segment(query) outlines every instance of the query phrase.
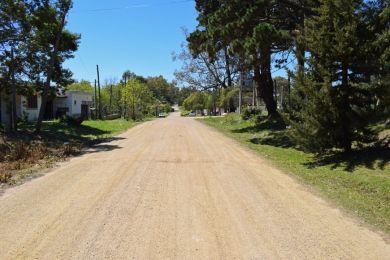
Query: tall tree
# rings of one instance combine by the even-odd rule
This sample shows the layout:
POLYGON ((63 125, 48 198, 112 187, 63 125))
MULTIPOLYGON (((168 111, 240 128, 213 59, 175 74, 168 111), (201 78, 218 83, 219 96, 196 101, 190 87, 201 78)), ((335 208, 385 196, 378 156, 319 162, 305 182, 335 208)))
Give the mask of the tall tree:
POLYGON ((65 29, 67 15, 72 6, 72 0, 58 0, 53 3, 47 0, 43 0, 41 1, 36 1, 38 6, 32 17, 32 22, 39 32, 34 35, 28 47, 32 49, 32 56, 36 57, 35 61, 39 61, 43 67, 41 70, 39 65, 37 71, 37 82, 40 82, 39 71, 43 71, 46 78, 43 86, 42 97, 42 101, 36 126, 36 132, 40 132, 43 118, 45 113, 51 87, 51 83, 53 79, 57 79, 61 84, 61 80, 69 77, 71 73, 62 68, 62 64, 66 58, 72 57, 72 52, 76 51, 78 47, 78 43, 79 35, 71 33, 65 29))
POLYGON ((301 82, 297 82, 295 86, 294 105, 288 120, 292 126, 292 137, 305 149, 322 152, 335 148, 341 148, 346 151, 350 151, 354 142, 360 143, 374 140, 375 135, 368 126, 377 113, 377 105, 382 93, 383 85, 374 80, 383 73, 379 60, 381 50, 373 48, 375 39, 373 31, 382 30, 372 23, 381 12, 373 12, 373 7, 368 6, 361 0, 321 0, 319 7, 315 9, 316 14, 306 21, 305 42, 310 55, 308 66, 308 72, 301 82))
POLYGON ((254 80, 257 82, 259 95, 265 102, 269 115, 273 116, 277 114, 277 107, 273 92, 272 67, 272 54, 288 50, 292 43, 286 18, 281 11, 283 6, 278 1, 264 0, 240 1, 236 0, 222 1, 212 1, 198 0, 196 6, 199 13, 198 18, 199 25, 196 31, 192 33, 189 37, 190 46, 193 51, 206 50, 212 58, 217 51, 227 46, 229 51, 240 57, 240 68, 242 71, 249 70, 254 70, 254 80))
POLYGON ((122 100, 125 105, 126 103, 126 118, 130 118, 134 120, 142 119, 145 113, 144 113, 148 108, 148 106, 152 104, 153 99, 153 95, 145 84, 135 79, 130 79, 124 87, 122 95, 122 100))

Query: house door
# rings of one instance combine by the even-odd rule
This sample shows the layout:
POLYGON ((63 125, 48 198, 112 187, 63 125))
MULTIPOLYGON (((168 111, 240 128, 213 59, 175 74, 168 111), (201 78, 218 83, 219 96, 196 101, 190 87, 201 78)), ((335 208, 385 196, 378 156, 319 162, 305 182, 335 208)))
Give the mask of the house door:
POLYGON ((81 116, 84 118, 88 118, 88 105, 82 104, 81 107, 81 116))

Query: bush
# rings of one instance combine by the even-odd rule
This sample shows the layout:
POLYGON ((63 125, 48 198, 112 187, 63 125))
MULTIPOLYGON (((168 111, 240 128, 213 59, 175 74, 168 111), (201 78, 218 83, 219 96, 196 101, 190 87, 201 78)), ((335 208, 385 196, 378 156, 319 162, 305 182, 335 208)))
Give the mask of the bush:
POLYGON ((171 113, 172 111, 171 112, 172 108, 170 104, 165 104, 163 110, 164 108, 164 112, 167 114, 171 113))
POLYGON ((79 126, 83 123, 84 119, 84 117, 80 116, 78 117, 64 116, 60 118, 60 122, 65 123, 69 126, 79 126))
POLYGON ((21 141, 17 141, 17 142, 13 144, 11 149, 8 155, 8 159, 14 161, 19 160, 23 160, 27 158, 29 153, 29 147, 26 143, 21 141))
POLYGON ((190 111, 185 110, 181 110, 181 115, 182 117, 186 117, 189 116, 190 112, 190 111))
POLYGON ((242 121, 241 116, 239 114, 235 113, 231 113, 227 114, 224 118, 224 122, 231 125, 238 124, 242 121))
POLYGON ((260 108, 254 107, 248 107, 244 109, 243 108, 242 115, 242 119, 244 120, 248 120, 254 117, 258 116, 262 114, 262 110, 260 108))

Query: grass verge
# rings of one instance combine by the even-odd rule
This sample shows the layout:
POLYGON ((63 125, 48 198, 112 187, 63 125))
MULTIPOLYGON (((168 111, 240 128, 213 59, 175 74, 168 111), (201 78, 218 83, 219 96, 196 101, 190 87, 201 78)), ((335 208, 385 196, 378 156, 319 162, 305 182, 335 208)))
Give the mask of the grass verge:
POLYGON ((42 130, 39 135, 34 134, 34 124, 20 124, 18 133, 4 136, 0 134, 0 186, 8 186, 23 183, 26 178, 31 177, 40 170, 49 168, 56 163, 69 157, 80 154, 82 148, 90 146, 101 142, 110 141, 112 137, 131 128, 138 124, 138 122, 115 119, 117 120, 95 121, 84 121, 81 126, 69 125, 57 121, 47 122, 43 123, 42 130))
POLYGON ((265 121, 258 123, 251 121, 244 121, 230 116, 226 118, 208 118, 198 120, 219 130, 225 134, 257 152, 262 156, 267 158, 282 170, 296 177, 304 183, 316 188, 319 192, 332 201, 346 209, 363 220, 390 235, 390 149, 371 148, 347 154, 335 154, 319 157, 295 149, 286 136, 286 130, 279 125, 265 121))

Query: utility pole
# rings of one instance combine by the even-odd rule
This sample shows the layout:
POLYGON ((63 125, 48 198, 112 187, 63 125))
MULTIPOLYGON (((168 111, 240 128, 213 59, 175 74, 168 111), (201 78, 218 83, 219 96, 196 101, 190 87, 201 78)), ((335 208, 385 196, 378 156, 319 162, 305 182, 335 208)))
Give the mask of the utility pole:
MULTIPOLYGON (((127 117, 126 116, 127 110, 126 106, 126 102, 124 100, 122 103, 122 112, 121 110, 123 118, 127 117)), ((127 84, 127 76, 128 75, 124 74, 124 88, 126 88, 127 84)))
POLYGON ((109 109, 111 115, 112 113, 112 99, 113 91, 113 87, 114 86, 110 85, 110 94, 109 109))
POLYGON ((97 81, 95 78, 94 84, 94 88, 95 102, 94 101, 95 105, 95 121, 98 117, 98 107, 97 92, 97 81))
POLYGON ((97 75, 98 87, 99 103, 99 109, 98 107, 99 115, 99 119, 102 120, 102 116, 101 101, 101 95, 100 80, 100 76, 99 65, 97 65, 97 75))
POLYGON ((290 107, 291 103, 291 77, 289 72, 288 74, 288 100, 289 104, 288 104, 290 107))

